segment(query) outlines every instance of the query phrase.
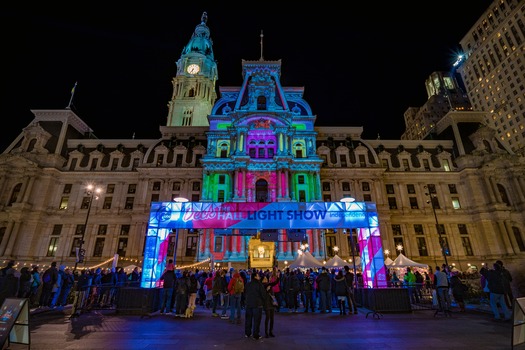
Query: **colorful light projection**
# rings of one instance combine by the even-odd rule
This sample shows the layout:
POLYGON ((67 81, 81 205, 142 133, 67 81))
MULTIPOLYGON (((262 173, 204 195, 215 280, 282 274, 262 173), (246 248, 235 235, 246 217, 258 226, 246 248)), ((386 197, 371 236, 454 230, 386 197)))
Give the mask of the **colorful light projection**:
POLYGON ((238 203, 232 202, 223 203, 189 202, 185 203, 171 202, 153 202, 151 207, 146 240, 141 287, 148 288, 158 287, 158 281, 166 263, 167 247, 170 232, 174 229, 228 229, 233 230, 256 229, 327 229, 360 228, 359 237, 363 275, 366 285, 370 287, 386 287, 386 278, 378 220, 375 204, 366 202, 275 202, 271 203, 243 202, 238 203))

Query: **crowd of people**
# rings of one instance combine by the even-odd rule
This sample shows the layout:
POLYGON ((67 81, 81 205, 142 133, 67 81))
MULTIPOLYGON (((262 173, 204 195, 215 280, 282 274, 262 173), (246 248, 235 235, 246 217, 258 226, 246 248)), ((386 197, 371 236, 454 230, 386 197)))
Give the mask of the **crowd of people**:
POLYGON ((74 271, 64 265, 57 266, 57 262, 52 262, 49 268, 42 271, 38 265, 32 265, 31 268, 25 266, 18 270, 15 260, 9 260, 6 266, 0 269, 0 306, 6 298, 28 298, 30 308, 62 308, 68 304, 73 303, 75 296, 82 296, 78 306, 85 307, 84 303, 90 302, 94 305, 105 304, 110 304, 115 296, 115 290, 112 286, 139 286, 140 274, 138 267, 128 274, 120 267, 109 269, 85 269, 74 271))
POLYGON ((242 309, 245 315, 245 336, 259 339, 262 335, 260 330, 264 314, 264 336, 274 338, 274 314, 285 308, 289 313, 306 312, 332 313, 332 309, 339 309, 340 315, 358 314, 358 311, 354 296, 354 276, 349 267, 329 270, 324 267, 317 270, 311 269, 294 269, 286 268, 282 271, 276 268, 263 270, 251 269, 221 269, 209 272, 205 271, 176 271, 171 260, 169 261, 161 277, 161 294, 159 308, 159 314, 173 314, 177 317, 191 317, 193 309, 198 305, 210 310, 211 316, 227 320, 232 324, 241 324, 242 309))
POLYGON ((452 300, 455 302, 460 312, 466 312, 466 297, 471 287, 471 283, 464 283, 476 277, 479 281, 480 297, 483 299, 488 296, 490 306, 496 321, 502 320, 507 321, 511 318, 514 297, 511 286, 512 278, 511 274, 503 265, 502 260, 497 260, 491 268, 483 266, 478 273, 465 274, 445 264, 435 267, 435 273, 431 274, 417 271, 413 272, 409 266, 401 280, 395 270, 390 271, 387 279, 389 287, 407 287, 411 303, 419 303, 422 296, 422 291, 427 295, 431 295, 438 309, 446 315, 450 315, 452 306, 452 300))

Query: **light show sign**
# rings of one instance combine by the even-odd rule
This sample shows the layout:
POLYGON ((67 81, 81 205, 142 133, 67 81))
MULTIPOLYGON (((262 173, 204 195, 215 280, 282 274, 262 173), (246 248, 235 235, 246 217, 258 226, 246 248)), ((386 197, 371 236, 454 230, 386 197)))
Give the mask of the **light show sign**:
POLYGON ((194 229, 319 229, 333 229, 355 227, 378 227, 378 222, 375 204, 367 202, 319 202, 305 203, 301 202, 247 203, 222 203, 190 202, 183 203, 171 202, 154 202, 151 206, 149 228, 194 229))

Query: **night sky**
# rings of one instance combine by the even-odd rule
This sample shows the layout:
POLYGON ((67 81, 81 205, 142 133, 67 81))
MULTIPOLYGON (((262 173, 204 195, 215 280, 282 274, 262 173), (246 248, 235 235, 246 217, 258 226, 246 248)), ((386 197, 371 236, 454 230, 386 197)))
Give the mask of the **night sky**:
POLYGON ((199 22, 203 11, 207 12, 214 52, 219 71, 218 86, 240 86, 242 79, 241 60, 259 60, 261 54, 260 33, 264 32, 263 55, 266 60, 282 60, 281 85, 305 87, 304 97, 317 117, 316 126, 363 126, 363 138, 399 139, 405 128, 403 113, 409 108, 422 106, 427 99, 424 82, 433 71, 448 71, 460 50, 459 42, 492 1, 488 0, 469 0, 411 1, 400 2, 348 2, 343 10, 333 2, 312 2, 311 6, 303 2, 265 1, 231 5, 216 1, 126 2, 37 2, 31 5, 2 4, 0 10, 0 24, 2 44, 2 75, 0 79, 0 113, 3 123, 0 133, 0 151, 4 150, 33 118, 31 110, 65 108, 69 103, 72 87, 78 81, 72 108, 93 130, 98 138, 131 138, 134 133, 136 139, 160 137, 159 126, 165 125, 177 61, 199 22))

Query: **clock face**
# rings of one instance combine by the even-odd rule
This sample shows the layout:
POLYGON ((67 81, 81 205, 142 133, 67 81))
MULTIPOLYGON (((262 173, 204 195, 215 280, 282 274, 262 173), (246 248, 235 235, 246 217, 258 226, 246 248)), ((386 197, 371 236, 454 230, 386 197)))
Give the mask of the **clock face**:
POLYGON ((200 71, 200 67, 196 64, 190 64, 187 68, 187 72, 190 74, 196 74, 200 71))

